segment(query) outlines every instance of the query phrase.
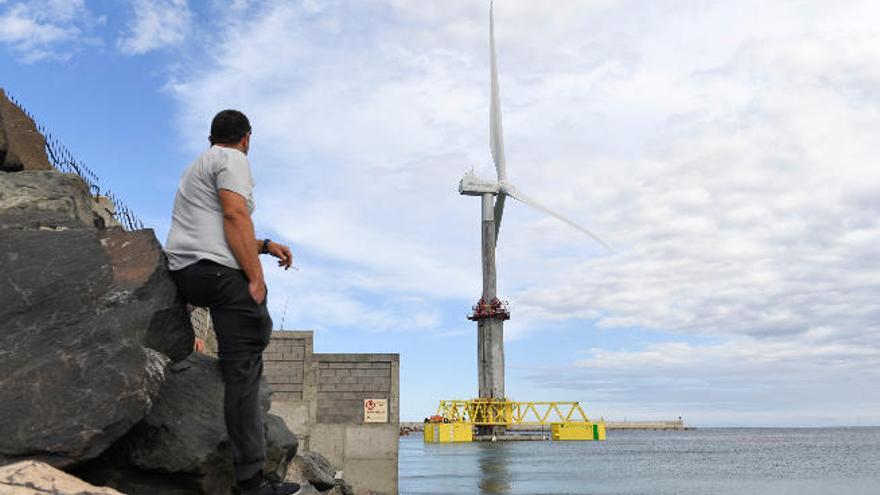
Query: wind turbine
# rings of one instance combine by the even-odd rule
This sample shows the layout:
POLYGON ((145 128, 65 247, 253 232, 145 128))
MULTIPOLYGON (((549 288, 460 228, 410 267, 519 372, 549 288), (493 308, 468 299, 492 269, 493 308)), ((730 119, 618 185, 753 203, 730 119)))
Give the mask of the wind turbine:
POLYGON ((478 353, 479 399, 505 399, 504 381, 503 322, 511 317, 507 306, 497 298, 497 281, 495 259, 495 250, 505 204, 506 197, 510 197, 547 214, 586 234, 610 251, 610 247, 587 229, 544 206, 522 193, 509 182, 507 176, 501 115, 497 65, 495 49, 493 3, 490 1, 490 65, 491 89, 490 112, 490 148, 497 175, 497 180, 480 179, 470 171, 460 180, 459 191, 461 195, 480 196, 482 200, 481 224, 483 292, 481 298, 473 308, 473 312, 468 318, 478 323, 478 353))

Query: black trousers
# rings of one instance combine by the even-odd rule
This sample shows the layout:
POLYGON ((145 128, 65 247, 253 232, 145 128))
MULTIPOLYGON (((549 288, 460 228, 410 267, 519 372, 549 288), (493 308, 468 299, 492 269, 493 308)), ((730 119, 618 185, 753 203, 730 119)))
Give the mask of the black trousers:
POLYGON ((241 270, 230 268, 208 260, 202 260, 181 270, 172 271, 172 276, 185 299, 192 305, 209 308, 218 342, 218 352, 221 371, 225 387, 224 400, 224 412, 226 425, 232 448, 237 481, 249 479, 261 471, 266 460, 264 428, 259 397, 259 385, 263 370, 262 353, 270 341, 272 324, 265 301, 258 306, 249 294, 247 278, 241 270))

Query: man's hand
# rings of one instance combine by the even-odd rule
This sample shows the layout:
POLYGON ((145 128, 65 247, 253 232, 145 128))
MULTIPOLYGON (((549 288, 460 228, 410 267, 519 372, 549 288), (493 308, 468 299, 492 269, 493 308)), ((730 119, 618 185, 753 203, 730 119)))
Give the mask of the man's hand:
POLYGON ((263 280, 259 280, 257 281, 249 281, 248 287, 250 295, 255 302, 260 305, 264 302, 266 295, 266 288, 265 284, 263 280))
POLYGON ((269 254, 278 259, 278 267, 284 267, 286 271, 292 266, 293 260, 292 254, 288 246, 269 241, 267 248, 269 254))

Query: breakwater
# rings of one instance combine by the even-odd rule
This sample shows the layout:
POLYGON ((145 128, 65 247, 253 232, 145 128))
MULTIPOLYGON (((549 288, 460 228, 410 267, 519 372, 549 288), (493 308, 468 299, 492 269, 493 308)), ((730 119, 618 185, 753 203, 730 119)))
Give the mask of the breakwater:
POLYGON ((681 419, 676 420, 635 421, 605 421, 606 429, 611 430, 671 430, 680 431, 692 429, 694 427, 686 427, 681 419))

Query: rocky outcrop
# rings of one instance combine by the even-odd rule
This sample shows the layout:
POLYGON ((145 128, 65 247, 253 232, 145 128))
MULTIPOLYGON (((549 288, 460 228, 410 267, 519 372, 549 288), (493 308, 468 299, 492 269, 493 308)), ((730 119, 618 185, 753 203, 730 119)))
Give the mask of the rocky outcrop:
POLYGON ((63 184, 69 179, 52 172, 0 173, 2 197, 0 245, 0 339, 0 461, 32 458, 62 467, 96 457, 145 416, 164 376, 165 362, 184 359, 192 350, 193 335, 183 304, 168 273, 165 258, 151 230, 128 232, 118 229, 95 229, 82 221, 87 212, 77 197, 83 189, 73 181, 64 201, 63 184), (58 199, 54 201, 26 200, 21 197, 58 199), (58 223, 47 224, 47 215, 54 215, 58 223), (22 180, 21 173, 33 176, 22 180))
MULTIPOLYGON (((194 353, 185 360, 170 367, 154 406, 142 422, 120 441, 117 447, 130 465, 146 471, 186 475, 190 477, 190 486, 196 487, 204 493, 219 494, 229 493, 234 482, 231 451, 223 416, 223 385, 217 359, 198 353, 194 353)), ((267 472, 286 470, 287 465, 296 453, 297 440, 279 417, 268 414, 270 403, 268 385, 264 382, 260 393, 267 435, 267 472)))
POLYGON ((66 495, 123 495, 113 489, 96 487, 80 480, 64 472, 43 463, 31 461, 24 461, 0 467, 0 492, 4 495, 39 495, 43 494, 66 495))
POLYGON ((0 170, 5 171, 36 170, 48 170, 53 169, 49 162, 45 148, 45 139, 38 131, 33 121, 18 107, 8 99, 2 89, 0 89, 0 170))
MULTIPOLYGON (((0 93, 0 465, 28 459, 29 464, 16 464, 0 478, 0 493, 108 494, 117 492, 88 485, 67 486, 75 480, 31 461, 42 461, 100 485, 110 484, 132 495, 226 495, 233 482, 231 452, 223 418, 223 384, 216 359, 193 353, 194 335, 188 312, 168 272, 165 255, 151 230, 128 231, 112 226, 111 204, 100 204, 78 176, 40 168, 41 136, 25 123, 0 93), (10 491, 20 481, 36 491, 10 491)), ((263 406, 268 448, 267 473, 281 479, 296 451, 297 441, 279 417, 269 415, 269 388, 264 384, 263 406)))

